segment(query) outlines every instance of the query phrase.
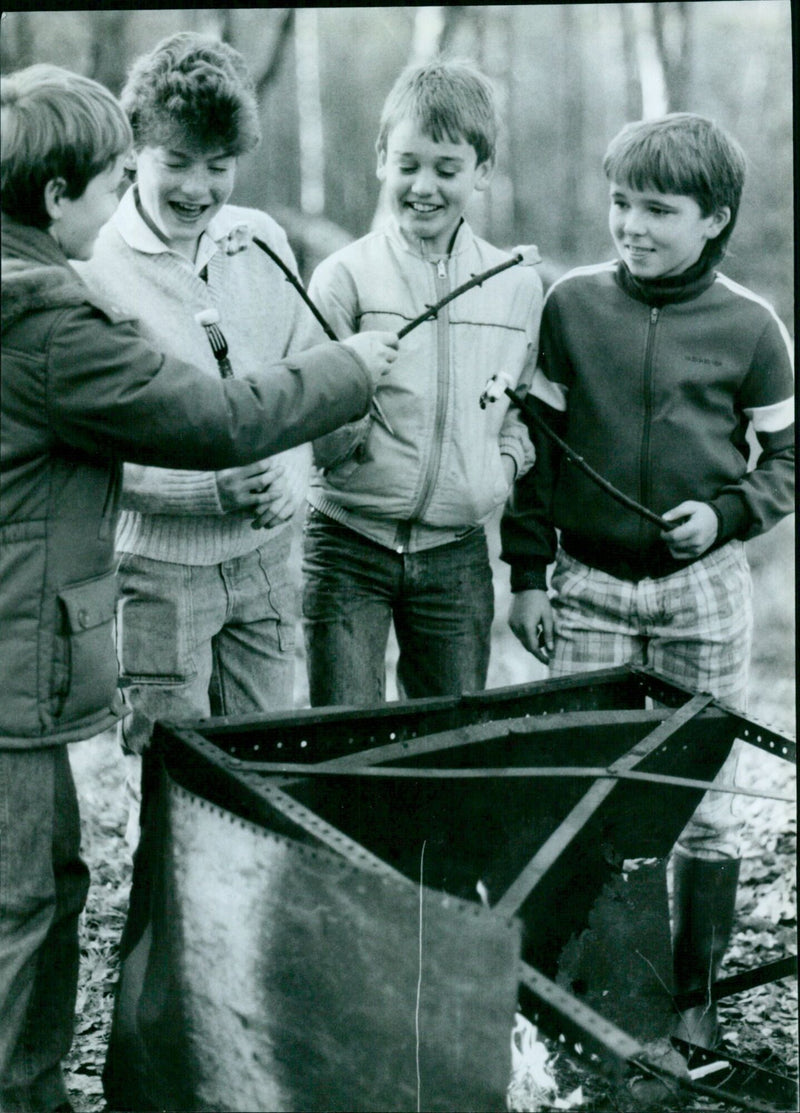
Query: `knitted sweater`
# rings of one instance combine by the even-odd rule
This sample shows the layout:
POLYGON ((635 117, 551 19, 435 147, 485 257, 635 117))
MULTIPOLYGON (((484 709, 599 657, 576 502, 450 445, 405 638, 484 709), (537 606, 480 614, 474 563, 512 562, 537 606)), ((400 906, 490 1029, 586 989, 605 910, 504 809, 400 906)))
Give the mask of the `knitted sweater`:
MULTIPOLYGON (((199 311, 216 308, 235 376, 245 376, 323 339, 320 328, 277 266, 249 240, 255 233, 294 268, 295 263, 283 230, 262 211, 227 205, 216 215, 201 238, 195 263, 169 249, 142 220, 131 188, 99 236, 92 259, 76 267, 90 287, 138 317, 142 331, 162 350, 192 363, 211 376, 219 377, 219 369, 204 329, 195 319, 199 311)), ((241 556, 262 545, 268 533, 252 529, 248 513, 225 513, 219 500, 215 474, 125 464, 122 510, 117 536, 117 550, 180 564, 211 565, 241 556)), ((280 455, 281 462, 308 475, 309 448, 305 445, 280 455)))

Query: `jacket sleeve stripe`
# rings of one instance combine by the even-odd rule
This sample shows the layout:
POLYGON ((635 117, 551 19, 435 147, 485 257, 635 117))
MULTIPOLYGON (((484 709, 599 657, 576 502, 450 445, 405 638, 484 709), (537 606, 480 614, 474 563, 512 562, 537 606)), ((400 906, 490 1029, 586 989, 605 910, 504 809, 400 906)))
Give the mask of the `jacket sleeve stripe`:
POLYGON ((756 432, 771 433, 783 430, 791 426, 794 421, 794 397, 792 396, 779 402, 765 406, 745 408, 744 412, 753 425, 756 432))
POLYGON ((539 399, 558 412, 565 412, 567 408, 567 394, 569 389, 566 385, 552 382, 538 366, 534 373, 529 393, 539 399))

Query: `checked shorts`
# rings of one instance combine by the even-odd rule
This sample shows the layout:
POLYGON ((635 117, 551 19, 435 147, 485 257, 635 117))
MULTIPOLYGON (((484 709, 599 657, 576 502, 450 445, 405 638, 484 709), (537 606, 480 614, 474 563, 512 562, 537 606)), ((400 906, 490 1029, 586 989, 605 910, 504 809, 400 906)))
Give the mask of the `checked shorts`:
MULTIPOLYGON (((552 581, 555 628, 555 648, 550 667, 551 677, 632 663, 649 667, 671 681, 708 694, 729 705, 745 711, 753 622, 751 577, 743 542, 732 541, 674 573, 657 579, 626 581, 586 565, 559 549, 552 581)), ((739 857, 738 826, 733 794, 707 792, 678 841, 677 848, 686 855, 713 860, 739 857)), ((736 742, 715 783, 734 785, 739 746, 736 742)))

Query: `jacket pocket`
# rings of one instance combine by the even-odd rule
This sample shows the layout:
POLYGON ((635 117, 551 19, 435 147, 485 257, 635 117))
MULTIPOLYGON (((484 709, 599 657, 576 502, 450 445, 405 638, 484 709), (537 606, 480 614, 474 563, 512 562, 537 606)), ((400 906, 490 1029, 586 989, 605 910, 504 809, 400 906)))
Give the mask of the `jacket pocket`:
POLYGON ((472 504, 471 509, 473 522, 478 523, 482 521, 504 503, 510 492, 506 479, 501 455, 497 444, 492 444, 478 474, 473 475, 469 488, 472 504))
POLYGON ((54 646, 53 691, 55 716, 64 721, 72 721, 98 712, 112 704, 118 675, 113 629, 117 590, 116 575, 112 572, 62 589, 57 595, 58 623, 54 646))

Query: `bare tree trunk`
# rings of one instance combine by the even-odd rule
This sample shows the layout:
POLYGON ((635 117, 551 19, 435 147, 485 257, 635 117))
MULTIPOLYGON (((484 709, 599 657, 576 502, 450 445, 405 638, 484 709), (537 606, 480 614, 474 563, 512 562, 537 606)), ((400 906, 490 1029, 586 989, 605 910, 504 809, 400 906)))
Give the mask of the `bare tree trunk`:
POLYGON ((625 79, 625 109, 626 119, 630 121, 639 119, 642 114, 642 94, 636 48, 636 33, 629 5, 621 2, 618 6, 622 33, 622 50, 625 79))
POLYGON ((5 12, 2 17, 3 25, 3 32, 0 36, 0 62, 3 72, 7 73, 27 67, 34 62, 34 33, 32 25, 32 13, 28 11, 5 12))
POLYGON ((300 164, 300 208, 304 214, 321 215, 325 208, 325 158, 322 109, 320 90, 320 67, 317 11, 313 8, 300 8, 295 15, 295 54, 300 164))
POLYGON ((90 54, 90 68, 89 75, 118 95, 125 81, 127 52, 126 39, 130 14, 128 10, 95 11, 92 22, 92 40, 90 54))
POLYGON ((560 248, 568 258, 577 252, 577 223, 572 215, 579 211, 579 199, 578 186, 580 175, 575 169, 584 165, 584 99, 583 64, 580 33, 576 21, 575 7, 571 4, 564 4, 560 11, 562 35, 562 100, 563 110, 560 211, 564 216, 560 230, 560 248))
POLYGON ((669 111, 685 111, 689 106, 689 95, 691 75, 691 58, 692 44, 690 4, 684 3, 665 4, 661 3, 651 3, 653 31, 656 49, 663 72, 669 111), (669 43, 668 24, 674 18, 678 23, 677 42, 669 43))

